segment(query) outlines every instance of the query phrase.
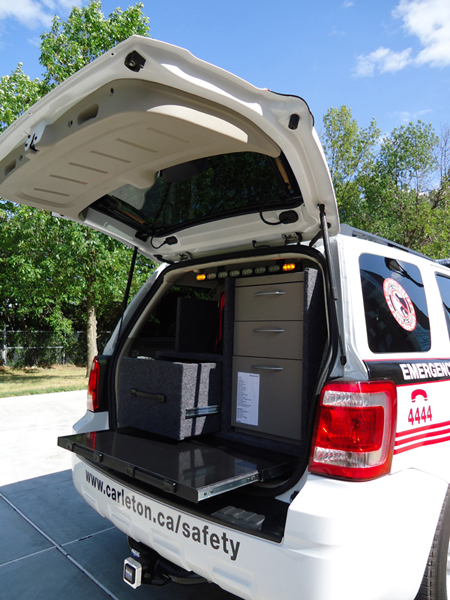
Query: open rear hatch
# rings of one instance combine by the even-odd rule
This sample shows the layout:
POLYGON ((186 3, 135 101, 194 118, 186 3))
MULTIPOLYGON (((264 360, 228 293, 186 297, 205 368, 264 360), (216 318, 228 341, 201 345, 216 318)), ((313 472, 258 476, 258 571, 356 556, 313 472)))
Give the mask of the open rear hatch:
POLYGON ((32 107, 0 136, 0 195, 7 200, 47 210, 92 227, 124 242, 157 261, 177 261, 188 253, 192 257, 251 247, 253 240, 277 246, 284 241, 283 236, 298 235, 303 241, 313 239, 320 229, 319 205, 325 205, 330 236, 339 233, 338 211, 328 170, 308 106, 302 99, 256 88, 233 75, 193 57, 189 52, 154 40, 133 36, 68 79, 32 107), (229 185, 232 172, 241 174, 234 179, 235 187, 229 185), (261 167, 267 175, 260 178, 261 167))

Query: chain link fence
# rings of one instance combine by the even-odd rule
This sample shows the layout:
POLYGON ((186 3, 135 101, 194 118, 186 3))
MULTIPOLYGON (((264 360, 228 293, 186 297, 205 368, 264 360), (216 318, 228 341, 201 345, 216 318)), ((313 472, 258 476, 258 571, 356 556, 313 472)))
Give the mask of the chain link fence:
MULTIPOLYGON (((13 330, 5 329, 1 330, 2 348, 0 364, 15 368, 35 366, 45 367, 55 364, 65 364, 86 365, 87 359, 86 331, 77 331, 67 335, 63 335, 48 331, 13 330)), ((98 335, 97 341, 99 353, 101 354, 112 332, 103 332, 98 335)))

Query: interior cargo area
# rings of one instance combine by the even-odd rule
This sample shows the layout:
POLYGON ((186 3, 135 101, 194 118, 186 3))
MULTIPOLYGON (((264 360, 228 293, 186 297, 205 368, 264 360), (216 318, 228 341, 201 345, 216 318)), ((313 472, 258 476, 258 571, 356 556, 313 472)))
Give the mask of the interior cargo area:
POLYGON ((145 485, 152 492, 239 527, 264 535, 270 513, 280 516, 268 537, 282 531, 287 508, 277 508, 276 489, 297 471, 300 463, 306 465, 312 406, 318 379, 328 350, 328 330, 322 273, 315 261, 294 252, 285 255, 268 255, 260 259, 169 269, 122 346, 114 374, 116 427, 110 430, 61 438, 60 444, 136 485, 145 485), (261 513, 247 510, 249 494, 259 499, 261 513))

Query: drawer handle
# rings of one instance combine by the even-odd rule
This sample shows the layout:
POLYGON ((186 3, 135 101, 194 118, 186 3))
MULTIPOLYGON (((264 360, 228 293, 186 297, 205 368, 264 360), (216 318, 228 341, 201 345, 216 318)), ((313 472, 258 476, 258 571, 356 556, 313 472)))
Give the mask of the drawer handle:
POLYGON ((282 329, 253 329, 253 332, 269 332, 278 333, 282 333, 286 330, 282 329))
POLYGON ((258 296, 275 295, 283 295, 286 293, 283 291, 272 291, 270 292, 259 292, 254 294, 254 296, 258 296))
POLYGON ((281 371, 283 370, 283 367, 274 367, 258 365, 251 365, 251 368, 256 369, 262 370, 281 371))

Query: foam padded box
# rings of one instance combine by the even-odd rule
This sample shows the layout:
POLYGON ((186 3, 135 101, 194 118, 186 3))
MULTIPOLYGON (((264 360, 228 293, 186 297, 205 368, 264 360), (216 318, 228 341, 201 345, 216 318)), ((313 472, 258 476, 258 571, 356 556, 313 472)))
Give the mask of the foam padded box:
POLYGON ((118 423, 120 427, 131 426, 153 433, 179 440, 189 437, 218 431, 220 427, 221 379, 221 365, 214 363, 186 363, 123 357, 120 363, 118 383, 118 423), (192 414, 210 410, 214 411, 217 406, 217 412, 203 416, 192 416, 192 414))

